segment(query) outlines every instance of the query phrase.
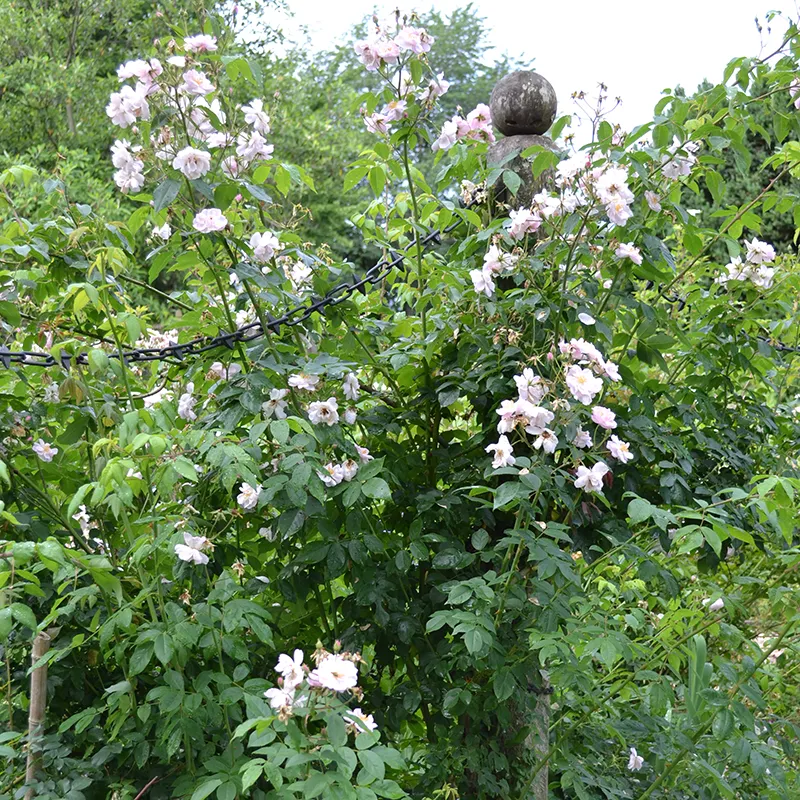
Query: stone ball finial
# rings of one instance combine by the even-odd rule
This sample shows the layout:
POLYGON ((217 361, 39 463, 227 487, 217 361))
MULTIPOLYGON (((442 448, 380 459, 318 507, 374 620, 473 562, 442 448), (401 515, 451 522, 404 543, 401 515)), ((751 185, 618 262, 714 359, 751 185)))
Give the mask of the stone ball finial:
POLYGON ((489 99, 493 125, 506 136, 525 135, 542 135, 549 129, 555 118, 557 107, 557 100, 554 88, 544 77, 533 71, 519 70, 504 77, 495 86, 489 99))

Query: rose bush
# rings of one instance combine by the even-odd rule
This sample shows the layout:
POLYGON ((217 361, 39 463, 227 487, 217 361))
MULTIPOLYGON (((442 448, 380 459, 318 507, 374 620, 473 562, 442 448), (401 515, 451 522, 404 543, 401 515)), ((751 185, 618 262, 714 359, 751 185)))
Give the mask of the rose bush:
POLYGON ((448 81, 428 69, 426 54, 436 42, 412 20, 395 15, 354 45, 366 69, 381 76, 383 89, 364 94, 361 112, 375 143, 349 169, 343 188, 369 183, 375 198, 355 221, 366 239, 399 261, 388 274, 291 325, 273 325, 283 312, 360 276, 309 247, 277 211, 309 177, 270 145, 269 89, 218 21, 157 42, 153 54, 131 54, 105 112, 120 136, 111 150, 115 186, 140 206, 126 221, 103 219, 88 205, 73 204, 64 185, 18 167, 0 176, 10 204, 17 188, 39 180, 52 214, 27 220, 8 205, 2 232, 3 316, 8 348, 88 356, 46 369, 15 366, 3 370, 2 533, 0 632, 4 669, 3 798, 24 795, 29 644, 36 631, 49 631, 47 720, 35 797, 239 798, 548 797, 609 798, 791 797, 797 778, 797 585, 798 271, 795 257, 757 239, 762 215, 796 213, 793 200, 765 189, 742 207, 726 207, 718 165, 725 150, 739 151, 755 105, 782 97, 781 151, 764 166, 778 175, 800 169, 790 88, 796 72, 796 28, 772 59, 731 61, 724 82, 692 100, 665 95, 652 121, 627 134, 596 117, 593 142, 574 150, 562 116, 550 132, 564 152, 533 148, 526 155, 551 184, 525 209, 513 203, 521 179, 505 165, 486 167, 486 151, 495 136, 485 104, 431 130, 427 121, 448 81), (700 228, 688 204, 703 186, 718 200, 719 229, 700 228), (245 327, 254 334, 200 354, 184 354, 179 345, 245 327), (410 157, 424 141, 436 151, 436 178, 423 175, 410 157), (153 309, 131 304, 131 282, 159 300, 153 309), (124 358, 131 349, 172 348, 159 360, 124 358), (166 294, 151 283, 164 272, 180 287, 166 294), (150 284, 129 275, 135 261, 148 264, 150 284), (713 259, 718 244, 731 255, 727 265, 713 259))

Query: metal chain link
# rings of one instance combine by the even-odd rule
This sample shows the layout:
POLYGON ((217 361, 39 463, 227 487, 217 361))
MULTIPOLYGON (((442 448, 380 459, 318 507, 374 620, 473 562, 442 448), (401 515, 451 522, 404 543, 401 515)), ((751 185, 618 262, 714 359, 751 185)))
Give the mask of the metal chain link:
MULTIPOLYGON (((417 245, 415 240, 398 252, 391 252, 391 257, 382 259, 367 270, 360 279, 342 281, 330 289, 325 295, 311 299, 292 308, 279 317, 267 316, 267 327, 271 333, 277 334, 281 328, 299 325, 326 308, 345 302, 353 294, 369 284, 377 284, 395 268, 401 266, 407 255, 417 245)), ((243 326, 232 332, 223 333, 213 337, 203 336, 182 344, 169 345, 161 348, 147 348, 127 349, 110 353, 108 357, 121 359, 126 363, 160 361, 183 362, 190 356, 196 356, 221 347, 233 349, 237 343, 245 343, 263 337, 265 333, 260 322, 254 322, 243 326)), ((58 365, 67 370, 73 362, 82 366, 88 364, 88 352, 82 352, 75 355, 63 352, 56 357, 48 353, 33 351, 12 351, 0 345, 0 364, 8 370, 12 364, 47 368, 58 365)), ((421 248, 440 241, 442 235, 450 232, 461 224, 460 218, 441 230, 430 230, 419 242, 421 248)))

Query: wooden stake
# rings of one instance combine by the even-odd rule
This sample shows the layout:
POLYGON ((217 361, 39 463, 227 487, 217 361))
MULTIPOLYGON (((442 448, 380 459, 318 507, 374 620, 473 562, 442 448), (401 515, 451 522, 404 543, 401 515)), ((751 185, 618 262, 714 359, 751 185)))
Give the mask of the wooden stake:
MULTIPOLYGON (((28 750, 25 781, 27 786, 34 782, 41 763, 41 747, 40 740, 43 736, 46 708, 47 664, 43 664, 32 671, 31 676, 29 716, 28 750)), ((51 631, 38 633, 34 640, 32 650, 32 663, 34 664, 47 654, 51 641, 51 631)), ((31 786, 25 794, 25 800, 34 800, 34 790, 31 786)))

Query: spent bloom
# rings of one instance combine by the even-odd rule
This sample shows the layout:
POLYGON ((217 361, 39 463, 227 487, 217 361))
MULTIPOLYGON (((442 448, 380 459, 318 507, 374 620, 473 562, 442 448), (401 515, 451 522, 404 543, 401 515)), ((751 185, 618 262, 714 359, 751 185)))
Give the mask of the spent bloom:
POLYGON ((513 454, 513 448, 506 435, 501 435, 497 443, 488 445, 485 449, 486 452, 494 452, 492 466, 496 469, 508 466, 512 466, 516 460, 513 454))
POLYGON ((520 239, 527 234, 536 232, 541 225, 542 219, 538 210, 534 210, 527 208, 521 208, 516 210, 512 210, 509 215, 511 223, 509 230, 509 234, 512 239, 520 239))
POLYGON ((45 462, 51 462, 55 456, 60 451, 49 443, 40 438, 32 447, 33 451, 39 458, 41 460, 45 462))
POLYGON ((274 150, 274 145, 267 144, 266 140, 258 130, 254 130, 249 133, 245 131, 239 134, 237 141, 236 154, 242 163, 247 164, 258 159, 268 160, 272 158, 272 154, 274 150))
POLYGON ((147 99, 148 87, 142 82, 133 87, 126 85, 122 87, 119 92, 112 93, 105 112, 113 124, 126 129, 140 120, 146 121, 150 119, 150 111, 147 99))
POLYGON ((210 541, 205 536, 194 536, 184 531, 184 543, 174 545, 174 551, 180 560, 200 565, 207 564, 209 560, 208 556, 202 551, 210 545, 210 541))
POLYGON ((587 449, 592 447, 592 442, 591 435, 581 427, 579 427, 572 442, 576 447, 583 449, 587 449))
POLYGON ((260 485, 253 487, 248 482, 243 482, 240 487, 240 491, 237 497, 237 502, 244 510, 252 510, 257 504, 262 489, 260 485))
POLYGON ((473 283, 473 287, 478 294, 485 294, 489 299, 493 296, 495 289, 492 270, 487 269, 484 265, 484 269, 473 269, 468 273, 473 283))
POLYGON ((276 235, 271 232, 256 232, 250 237, 249 244, 253 251, 253 258, 257 261, 264 263, 270 261, 276 253, 280 251, 281 245, 276 235))
POLYGON ((418 97, 421 103, 431 102, 446 93, 450 87, 450 83, 444 79, 444 73, 441 72, 437 74, 435 79, 430 81, 429 85, 418 97))
POLYGON ((525 367, 520 375, 515 375, 514 380, 518 390, 518 395, 520 400, 525 400, 534 404, 538 404, 546 393, 547 389, 541 377, 534 374, 530 367, 525 367))
POLYGON ((294 702, 295 689, 273 687, 265 691, 264 695, 268 700, 271 708, 277 711, 288 710, 290 715, 291 709, 294 702))
POLYGON ((455 144, 458 138, 458 125, 455 119, 444 122, 439 136, 433 143, 432 148, 434 151, 441 150, 447 150, 455 144))
POLYGON ((124 63, 118 67, 117 72, 118 77, 121 82, 134 77, 146 87, 149 87, 153 82, 155 78, 162 74, 163 68, 160 62, 156 59, 152 59, 148 61, 141 59, 136 59, 124 63))
POLYGON ((546 454, 551 454, 556 450, 558 443, 558 439, 554 432, 546 428, 540 430, 537 437, 533 443, 533 447, 537 450, 542 449, 546 454))
POLYGON ((350 482, 356 476, 359 466, 357 462, 352 459, 348 459, 341 463, 343 481, 350 482))
POLYGON ((357 445, 355 445, 359 458, 362 463, 367 463, 375 458, 369 452, 368 448, 357 445))
POLYGON ((746 259, 749 263, 757 265, 770 263, 776 258, 776 253, 772 245, 754 238, 750 241, 745 241, 747 252, 746 259))
POLYGON ((659 196, 655 193, 648 190, 644 192, 644 196, 648 206, 652 211, 657 212, 662 210, 662 207, 659 196))

